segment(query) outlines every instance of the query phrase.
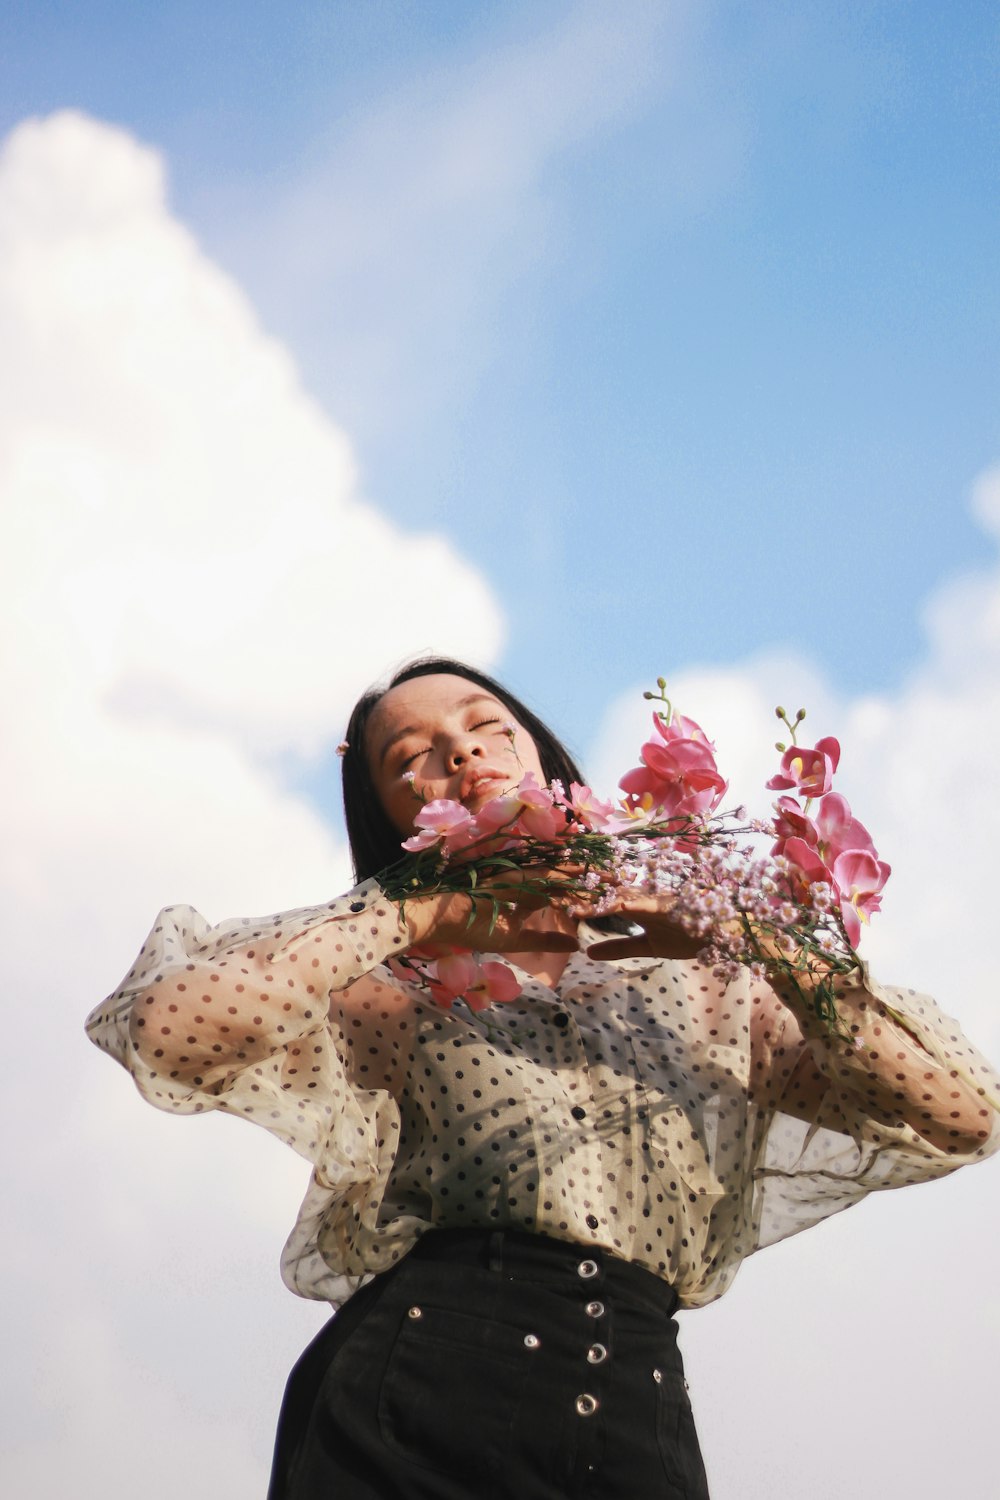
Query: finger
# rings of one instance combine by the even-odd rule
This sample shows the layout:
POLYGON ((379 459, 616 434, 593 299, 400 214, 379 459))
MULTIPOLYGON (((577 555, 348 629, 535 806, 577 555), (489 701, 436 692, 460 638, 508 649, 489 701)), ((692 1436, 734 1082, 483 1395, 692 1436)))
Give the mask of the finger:
POLYGON ((682 932, 675 932, 668 935, 661 935, 654 940, 649 934, 604 939, 587 947, 586 952, 589 957, 602 961, 631 957, 660 958, 671 960, 689 960, 697 957, 704 945, 703 940, 693 938, 682 932))
POLYGON ((648 956, 649 952, 648 938, 618 937, 619 938, 606 939, 590 944, 585 950, 588 957, 600 961, 604 961, 635 956, 648 956))
POLYGON ((578 940, 573 935, 547 931, 525 929, 512 935, 510 943, 506 945, 506 951, 559 952, 577 952, 579 948, 578 940))

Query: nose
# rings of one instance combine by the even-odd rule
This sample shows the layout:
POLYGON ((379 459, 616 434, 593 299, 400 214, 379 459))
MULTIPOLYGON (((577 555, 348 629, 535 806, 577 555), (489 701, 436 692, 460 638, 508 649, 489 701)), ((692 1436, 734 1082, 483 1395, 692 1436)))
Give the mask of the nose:
POLYGON ((485 753, 485 748, 482 741, 474 734, 466 733, 455 737, 449 749, 447 756, 447 763, 450 771, 456 771, 462 768, 469 760, 482 757, 485 753))

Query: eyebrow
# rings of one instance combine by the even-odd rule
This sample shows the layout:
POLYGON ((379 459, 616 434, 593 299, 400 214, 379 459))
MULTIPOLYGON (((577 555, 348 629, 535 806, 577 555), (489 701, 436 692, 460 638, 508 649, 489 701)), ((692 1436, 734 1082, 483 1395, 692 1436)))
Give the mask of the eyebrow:
MULTIPOLYGON (((379 756, 379 765, 383 765, 390 748, 408 735, 424 732, 417 726, 408 725, 391 734, 383 744, 379 756)), ((482 691, 468 695, 452 705, 457 711, 477 702, 487 701, 503 709, 503 705, 492 694, 482 691)))

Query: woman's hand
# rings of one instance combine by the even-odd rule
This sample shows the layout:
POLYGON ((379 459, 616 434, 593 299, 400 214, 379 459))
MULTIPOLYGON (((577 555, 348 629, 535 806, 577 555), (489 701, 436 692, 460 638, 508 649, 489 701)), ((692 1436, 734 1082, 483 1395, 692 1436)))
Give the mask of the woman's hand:
POLYGON ((403 911, 412 946, 454 948, 503 953, 552 952, 574 952, 578 947, 576 932, 577 920, 567 910, 567 900, 554 899, 552 893, 527 893, 512 889, 510 876, 505 876, 503 892, 491 892, 487 884, 474 893, 446 893, 407 898, 403 911))
MULTIPOLYGON (((650 896, 623 891, 621 898, 610 908, 602 901, 602 915, 621 915, 643 929, 634 935, 609 936, 589 945, 586 951, 589 957, 600 961, 634 957, 645 957, 669 959, 691 959, 706 946, 709 938, 692 936, 673 916, 674 900, 669 896, 650 896)), ((586 920, 590 913, 586 906, 577 905, 570 908, 570 914, 579 920, 586 920)))

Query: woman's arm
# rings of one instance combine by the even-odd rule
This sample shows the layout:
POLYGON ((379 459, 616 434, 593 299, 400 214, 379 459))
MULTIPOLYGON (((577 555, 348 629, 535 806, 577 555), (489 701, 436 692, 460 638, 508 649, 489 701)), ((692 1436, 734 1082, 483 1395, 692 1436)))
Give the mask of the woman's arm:
MULTIPOLYGON (((982 1147, 991 1138, 1000 1104, 985 1078, 947 1058, 930 1031, 911 1019, 861 970, 835 981, 836 1005, 841 1034, 835 1034, 817 1015, 812 1002, 816 988, 830 977, 818 963, 791 982, 773 945, 762 939, 757 947, 770 981, 755 987, 752 1029, 755 1092, 770 1095, 784 1112, 804 1120, 817 1120, 829 1099, 833 1082, 876 1120, 906 1124, 930 1144, 948 1155, 961 1156, 982 1147)), ((673 922, 668 898, 627 896, 615 909, 643 926, 640 934, 593 944, 587 951, 595 958, 637 956, 688 958, 704 945, 673 922)))
POLYGON ((866 1114, 888 1126, 903 1123, 944 1155, 965 1157, 990 1141, 998 1115, 986 1077, 980 1080, 941 1054, 929 1029, 923 1035, 915 1017, 909 1020, 898 1004, 865 974, 853 983, 838 983, 836 1007, 843 1034, 833 1034, 801 993, 779 975, 772 976, 769 992, 754 1011, 756 1058, 761 1067, 760 1081, 779 1098, 782 1111, 799 1119, 817 1120, 834 1085, 861 1105, 866 1114))
POLYGON ((211 926, 189 906, 170 907, 161 912, 134 965, 117 991, 88 1018, 87 1029, 93 1040, 127 1066, 154 1103, 164 1090, 172 1106, 185 1089, 210 1090, 231 1074, 288 1048, 307 1067, 301 1041, 326 1020, 329 993, 348 989, 385 959, 404 954, 412 945, 456 946, 503 951, 575 949, 576 939, 563 934, 543 934, 527 927, 538 904, 503 905, 495 914, 491 900, 454 895, 413 898, 401 905, 388 899, 373 879, 325 905, 295 910, 262 919, 242 919, 211 926))
POLYGON ((371 879, 327 905, 293 910, 262 919, 240 919, 212 926, 189 906, 168 907, 160 913, 136 961, 120 987, 86 1021, 91 1038, 129 1068, 141 1083, 143 1072, 163 1081, 165 1087, 190 1085, 206 1089, 237 1067, 256 1062, 308 1033, 326 1018, 328 992, 349 986, 385 958, 405 950, 410 938, 399 910, 371 879))

